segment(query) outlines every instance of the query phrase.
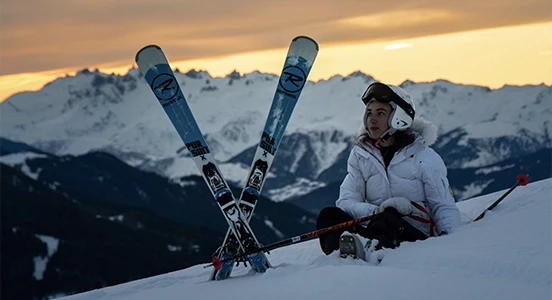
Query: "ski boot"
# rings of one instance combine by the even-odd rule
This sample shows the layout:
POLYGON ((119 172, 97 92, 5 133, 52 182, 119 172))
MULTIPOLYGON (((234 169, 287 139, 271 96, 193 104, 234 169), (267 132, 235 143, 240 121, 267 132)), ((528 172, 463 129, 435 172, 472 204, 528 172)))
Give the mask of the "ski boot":
POLYGON ((357 234, 353 234, 348 232, 344 232, 340 237, 339 244, 340 257, 344 258, 348 257, 352 257, 354 259, 361 259, 370 263, 375 264, 379 264, 384 257, 385 253, 383 249, 376 250, 376 246, 378 245, 379 241, 375 239, 368 239, 361 236, 357 234))

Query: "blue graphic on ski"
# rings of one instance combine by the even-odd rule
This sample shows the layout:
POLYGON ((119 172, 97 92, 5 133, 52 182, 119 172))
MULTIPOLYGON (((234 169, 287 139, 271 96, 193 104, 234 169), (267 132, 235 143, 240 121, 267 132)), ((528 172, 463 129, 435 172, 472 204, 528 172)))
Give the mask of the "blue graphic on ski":
MULTIPOLYGON (((245 215, 241 212, 233 195, 221 173, 213 156, 194 117, 170 66, 161 48, 156 45, 150 45, 140 49, 136 55, 136 62, 150 87, 183 141, 197 167, 202 175, 230 227, 231 231, 236 238, 236 246, 242 251, 258 248, 259 244, 251 228, 245 215)), ((270 266, 263 253, 247 257, 249 262, 257 272, 262 273, 270 266)))
MULTIPOLYGON (((267 175, 293 111, 303 89, 318 52, 318 44, 311 38, 304 36, 300 36, 293 39, 289 48, 284 65, 260 141, 258 146, 239 200, 240 209, 249 221, 252 216, 267 175)), ((235 256, 238 250, 236 238, 228 230, 223 244, 214 255, 222 260, 235 256)), ((221 280, 229 277, 236 261, 230 260, 223 263, 218 271, 215 267, 211 274, 210 280, 221 280)))

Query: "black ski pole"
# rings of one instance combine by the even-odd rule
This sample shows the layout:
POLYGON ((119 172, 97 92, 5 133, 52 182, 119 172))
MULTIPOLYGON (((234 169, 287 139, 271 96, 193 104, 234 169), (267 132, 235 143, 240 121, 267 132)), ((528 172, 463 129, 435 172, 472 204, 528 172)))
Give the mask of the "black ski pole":
POLYGON ((528 176, 524 174, 520 174, 518 175, 517 176, 517 181, 515 185, 514 185, 509 189, 499 198, 494 202, 487 208, 478 216, 473 220, 474 222, 479 220, 483 218, 486 212, 493 209, 494 208, 508 195, 517 187, 519 186, 523 186, 527 185, 528 181, 528 176))
POLYGON ((373 218, 373 216, 367 216, 365 217, 345 222, 329 227, 321 229, 283 240, 258 248, 247 252, 236 255, 234 257, 228 258, 221 260, 217 257, 213 257, 212 263, 203 267, 206 268, 214 266, 217 270, 221 268, 222 263, 233 260, 236 260, 242 257, 255 253, 260 252, 264 252, 272 250, 280 247, 297 243, 303 242, 327 233, 341 229, 353 226, 360 223, 367 221, 373 218))

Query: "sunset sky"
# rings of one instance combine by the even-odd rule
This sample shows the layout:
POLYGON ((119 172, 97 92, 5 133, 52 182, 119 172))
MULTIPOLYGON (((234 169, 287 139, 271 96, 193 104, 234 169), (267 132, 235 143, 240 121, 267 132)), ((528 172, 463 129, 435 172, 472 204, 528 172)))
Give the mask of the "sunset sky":
POLYGON ((279 74, 291 39, 298 35, 309 35, 320 43, 320 51, 310 76, 311 80, 325 79, 336 74, 344 75, 360 70, 382 81, 398 84, 407 79, 418 81, 446 79, 456 83, 474 84, 497 88, 507 84, 552 84, 552 1, 548 0, 466 0, 462 1, 412 0, 373 1, 365 0, 303 0, 297 1, 235 0, 33 0, 3 0, 0 4, 0 102, 17 91, 40 89, 46 82, 84 68, 97 68, 106 72, 126 73, 134 64, 135 53, 146 44, 157 44, 164 49, 173 67, 186 71, 191 68, 207 70, 212 76, 223 76, 234 70, 244 73, 256 70, 279 74))

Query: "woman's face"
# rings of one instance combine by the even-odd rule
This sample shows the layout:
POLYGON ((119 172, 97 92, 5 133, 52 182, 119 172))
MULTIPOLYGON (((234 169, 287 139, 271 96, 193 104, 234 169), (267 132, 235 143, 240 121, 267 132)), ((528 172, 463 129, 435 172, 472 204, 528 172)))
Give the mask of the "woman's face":
POLYGON ((378 138, 389 128, 388 123, 388 118, 392 111, 392 108, 390 104, 376 101, 372 101, 368 104, 367 111, 366 119, 367 128, 372 138, 378 138))

